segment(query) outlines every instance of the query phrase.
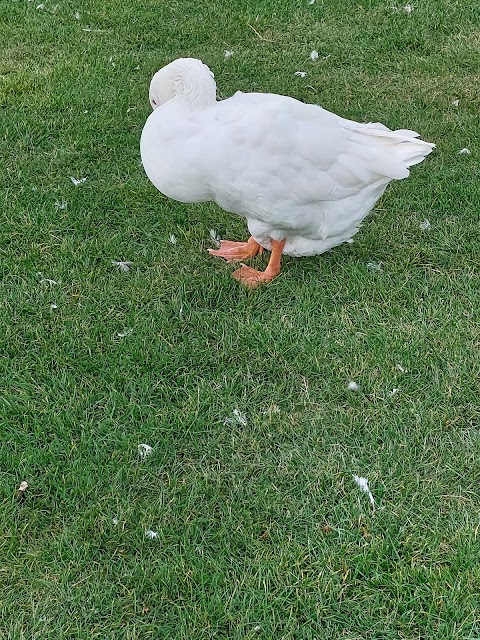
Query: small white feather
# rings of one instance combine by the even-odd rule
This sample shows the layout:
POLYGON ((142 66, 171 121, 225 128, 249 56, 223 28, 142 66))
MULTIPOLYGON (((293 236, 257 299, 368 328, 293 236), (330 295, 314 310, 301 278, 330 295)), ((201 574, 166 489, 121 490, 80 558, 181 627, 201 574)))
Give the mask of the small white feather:
POLYGON ((304 78, 306 77, 307 73, 303 71, 298 71, 294 72, 294 75, 299 77, 304 78))
POLYGON ((149 445, 144 443, 140 443, 138 446, 138 452, 141 457, 144 458, 152 454, 153 452, 153 448, 149 445))
POLYGON ((177 239, 175 235, 174 234, 170 234, 169 237, 169 241, 174 245, 178 244, 177 243, 177 239))
POLYGON ((145 536, 150 539, 154 539, 158 537, 158 532, 151 530, 146 530, 145 532, 145 536))
POLYGON ((71 176, 70 178, 73 184, 77 186, 85 182, 86 182, 87 178, 85 177, 78 179, 74 178, 76 177, 71 176))
POLYGON ((421 230, 428 230, 431 228, 431 224, 428 219, 426 219, 422 221, 419 226, 421 230))
POLYGON ((458 152, 460 156, 461 155, 470 155, 471 153, 471 151, 467 148, 463 148, 458 152))
POLYGON ((233 56, 234 55, 234 51, 232 50, 224 50, 224 58, 227 59, 233 56))
POLYGON ((113 266, 117 267, 120 271, 124 272, 128 272, 133 263, 129 261, 111 261, 112 266, 113 266))
POLYGON ((368 479, 366 478, 355 475, 353 475, 354 480, 359 487, 363 491, 368 495, 370 503, 371 503, 373 511, 375 511, 375 501, 373 495, 370 490, 368 483, 368 479))
POLYGON ((117 332, 117 336, 121 338, 123 338, 130 334, 133 330, 132 328, 127 328, 120 332, 117 332))
POLYGON ((318 60, 319 55, 317 51, 315 50, 314 50, 310 53, 310 57, 312 61, 314 61, 318 60))
POLYGON ((359 390, 359 387, 357 383, 353 381, 349 381, 348 385, 347 386, 348 390, 353 391, 355 392, 359 390))
POLYGON ((212 240, 217 247, 219 247, 221 243, 220 244, 221 239, 220 236, 216 230, 212 228, 213 229, 210 229, 209 233, 212 240))
POLYGON ((247 426, 248 422, 246 415, 242 413, 237 409, 233 409, 233 417, 226 417, 224 420, 224 425, 236 425, 247 426))

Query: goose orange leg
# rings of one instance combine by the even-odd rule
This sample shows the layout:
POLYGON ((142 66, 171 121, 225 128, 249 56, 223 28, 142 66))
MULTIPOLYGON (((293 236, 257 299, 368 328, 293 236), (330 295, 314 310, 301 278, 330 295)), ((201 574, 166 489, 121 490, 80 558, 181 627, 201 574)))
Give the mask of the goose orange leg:
POLYGON ((281 272, 281 257, 285 244, 285 240, 279 241, 271 240, 272 248, 270 259, 266 269, 262 272, 254 269, 246 265, 243 265, 232 274, 234 278, 248 287, 253 288, 263 283, 268 283, 281 272))
POLYGON ((254 238, 251 236, 247 242, 237 242, 222 240, 219 249, 207 249, 211 255, 224 258, 228 262, 233 262, 250 259, 256 255, 263 252, 263 248, 260 244, 256 242, 254 238))

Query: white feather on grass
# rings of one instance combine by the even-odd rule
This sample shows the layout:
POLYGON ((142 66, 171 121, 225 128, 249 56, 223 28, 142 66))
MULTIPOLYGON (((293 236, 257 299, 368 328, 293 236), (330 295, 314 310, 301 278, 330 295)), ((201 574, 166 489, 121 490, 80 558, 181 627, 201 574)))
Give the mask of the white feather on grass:
POLYGON ((318 52, 315 50, 314 50, 310 53, 310 57, 313 62, 317 61, 319 56, 318 52))
POLYGON ((133 263, 129 261, 115 261, 111 261, 112 266, 113 266, 117 267, 120 271, 124 272, 128 272, 133 263))
POLYGON ((368 496, 370 503, 372 507, 373 513, 375 513, 375 501, 372 493, 370 490, 368 483, 368 479, 364 477, 356 476, 358 475, 353 475, 354 480, 361 490, 365 492, 368 496))
POLYGON ((247 426, 248 422, 246 415, 242 413, 237 409, 234 409, 232 413, 233 413, 232 417, 226 417, 224 420, 224 425, 236 425, 247 426))
POLYGON ((158 532, 151 530, 146 530, 145 532, 145 536, 150 539, 154 539, 158 537, 158 532))
POLYGON ((217 247, 219 247, 221 243, 220 244, 221 239, 220 236, 216 230, 212 228, 213 229, 210 229, 209 233, 212 240, 217 247))
POLYGON ((294 75, 299 77, 304 78, 306 77, 307 73, 303 71, 298 71, 294 72, 294 75))
POLYGON ((79 185, 85 182, 86 182, 87 178, 85 177, 78 179, 74 178, 76 177, 71 176, 70 178, 72 182, 75 186, 79 185))
POLYGON ((141 458, 145 458, 152 454, 153 452, 153 448, 149 445, 144 443, 140 443, 138 446, 138 452, 141 458))

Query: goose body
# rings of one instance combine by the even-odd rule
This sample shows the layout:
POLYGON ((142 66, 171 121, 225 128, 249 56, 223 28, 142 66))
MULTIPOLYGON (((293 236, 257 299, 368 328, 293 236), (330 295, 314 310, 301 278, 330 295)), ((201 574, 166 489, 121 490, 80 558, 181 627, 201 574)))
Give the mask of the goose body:
MULTIPOLYGON (((245 217, 251 237, 248 250, 227 242, 222 249, 210 252, 228 260, 245 259, 264 249, 277 253, 298 256, 317 255, 351 239, 390 181, 407 177, 410 166, 421 162, 435 145, 420 140, 416 132, 408 130, 393 131, 378 123, 361 124, 342 118, 318 106, 306 104, 282 95, 238 92, 228 99, 217 101, 213 75, 206 65, 195 59, 179 59, 159 71, 152 80, 149 99, 154 109, 146 121, 141 138, 141 155, 146 174, 157 189, 170 198, 187 203, 213 201, 225 210, 245 217)), ((245 265, 235 277, 252 286, 272 277, 262 277, 245 265)))

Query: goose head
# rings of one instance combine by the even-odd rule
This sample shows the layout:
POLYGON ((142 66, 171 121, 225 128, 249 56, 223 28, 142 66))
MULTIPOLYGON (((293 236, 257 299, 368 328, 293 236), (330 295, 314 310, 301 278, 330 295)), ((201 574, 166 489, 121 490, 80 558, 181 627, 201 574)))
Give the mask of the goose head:
POLYGON ((179 58, 159 70, 153 77, 150 84, 149 97, 151 106, 154 109, 171 100, 183 101, 193 106, 204 107, 216 102, 216 85, 213 74, 206 64, 195 58, 179 58))

